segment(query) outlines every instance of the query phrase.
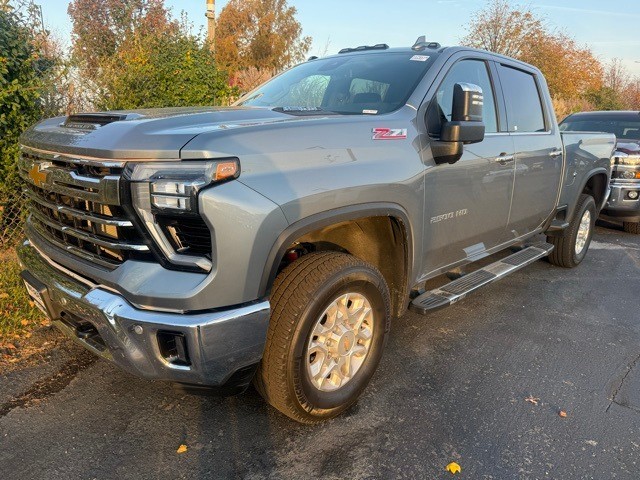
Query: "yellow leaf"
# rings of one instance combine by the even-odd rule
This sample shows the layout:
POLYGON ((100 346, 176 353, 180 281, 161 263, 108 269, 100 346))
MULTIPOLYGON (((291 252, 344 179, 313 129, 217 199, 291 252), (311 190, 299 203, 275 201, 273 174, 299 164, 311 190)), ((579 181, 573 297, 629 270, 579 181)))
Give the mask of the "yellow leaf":
POLYGON ((461 468, 459 464, 455 462, 451 462, 451 463, 447 465, 446 470, 453 474, 459 473, 461 472, 461 468))
POLYGON ((177 450, 178 455, 179 454, 184 453, 187 451, 187 446, 183 444, 181 444, 177 450))

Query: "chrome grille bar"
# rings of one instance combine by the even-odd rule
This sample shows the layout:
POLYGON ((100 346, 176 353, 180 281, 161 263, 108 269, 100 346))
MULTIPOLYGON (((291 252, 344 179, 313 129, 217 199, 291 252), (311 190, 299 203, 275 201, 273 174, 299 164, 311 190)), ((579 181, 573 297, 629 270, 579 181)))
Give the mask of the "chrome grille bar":
POLYGON ((25 192, 26 196, 32 201, 42 206, 61 213, 77 218, 81 220, 104 225, 119 227, 133 227, 132 221, 116 219, 105 216, 101 216, 95 213, 89 214, 80 210, 69 207, 58 205, 45 200, 30 189, 26 189, 25 192))
POLYGON ((119 192, 120 176, 110 175, 99 178, 79 175, 71 170, 59 168, 49 162, 36 160, 23 155, 18 162, 20 176, 26 182, 40 188, 44 187, 48 190, 65 195, 110 205, 120 205, 119 192))
MULTIPOLYGON (((27 236, 33 241, 34 239, 34 232, 40 239, 70 253, 91 263, 111 269, 116 267, 122 262, 118 261, 113 261, 90 253, 77 247, 70 245, 64 243, 51 236, 42 226, 40 226, 35 222, 27 222, 26 229, 27 236)), ((33 242, 38 244, 41 242, 33 242)))
POLYGON ((30 214, 39 222, 59 231, 64 234, 72 236, 81 240, 86 241, 107 248, 115 250, 136 251, 147 251, 149 250, 148 246, 141 244, 135 244, 116 241, 108 241, 101 238, 96 235, 90 234, 74 228, 62 224, 58 222, 47 219, 44 215, 34 208, 30 214))

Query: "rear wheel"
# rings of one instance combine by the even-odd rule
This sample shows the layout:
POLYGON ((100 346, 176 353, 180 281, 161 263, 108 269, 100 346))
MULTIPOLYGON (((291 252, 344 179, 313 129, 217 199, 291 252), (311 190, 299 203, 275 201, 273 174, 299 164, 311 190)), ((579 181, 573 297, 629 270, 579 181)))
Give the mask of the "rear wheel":
POLYGON ((593 197, 585 194, 581 194, 574 217, 569 226, 565 231, 562 236, 552 237, 547 237, 547 241, 554 245, 554 249, 548 258, 551 264, 566 268, 573 268, 580 264, 585 257, 592 239, 596 217, 596 205, 593 197))
POLYGON ((640 234, 640 222, 624 222, 623 225, 625 232, 635 234, 640 234))
POLYGON ((271 405, 295 420, 304 423, 314 423, 336 416, 354 404, 370 380, 380 360, 390 323, 390 304, 388 288, 382 275, 372 266, 350 255, 333 252, 323 252, 306 255, 283 270, 276 280, 271 299, 272 312, 264 356, 254 381, 257 389, 271 405))

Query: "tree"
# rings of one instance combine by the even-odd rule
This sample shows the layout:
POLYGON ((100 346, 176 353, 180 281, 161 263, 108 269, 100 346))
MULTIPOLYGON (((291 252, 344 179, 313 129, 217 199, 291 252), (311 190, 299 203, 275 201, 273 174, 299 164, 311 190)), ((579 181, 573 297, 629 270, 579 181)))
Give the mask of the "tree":
POLYGON ((607 65, 604 74, 604 85, 619 94, 623 92, 631 83, 631 79, 620 58, 614 58, 607 65))
POLYGON ((81 67, 86 78, 94 81, 98 81, 103 65, 115 56, 121 44, 126 41, 135 33, 141 35, 162 35, 166 32, 175 32, 178 28, 178 23, 171 20, 169 11, 165 8, 162 0, 74 0, 69 4, 68 13, 73 23, 72 36, 72 51, 74 58, 81 67))
POLYGON ((589 48, 579 46, 573 39, 563 34, 557 34, 544 32, 537 41, 525 47, 519 57, 522 61, 534 65, 540 69, 546 78, 552 96, 568 99, 584 96, 587 92, 599 89, 602 85, 603 69, 602 65, 589 48))
POLYGON ((494 0, 484 9, 476 13, 468 28, 468 33, 462 40, 462 44, 477 48, 482 49, 516 58, 520 58, 523 53, 545 33, 544 22, 529 9, 518 10, 517 8, 512 8, 506 0, 494 0))
POLYGON ((33 26, 29 22, 33 7, 32 3, 22 2, 11 3, 7 0, 0 0, 0 226, 0 245, 10 237, 8 229, 17 225, 21 209, 19 200, 21 185, 17 170, 17 162, 19 155, 19 137, 22 132, 40 118, 42 113, 41 95, 46 83, 46 79, 52 63, 38 48, 33 26))
POLYGON ((232 92, 227 75, 216 69, 214 56, 206 44, 195 37, 176 32, 169 35, 152 36, 148 35, 136 35, 121 46, 113 60, 105 68, 103 79, 107 93, 97 106, 103 109, 129 109, 147 107, 191 106, 222 104, 232 92))
POLYGON ((207 105, 224 102, 232 90, 228 84, 228 77, 217 69, 213 54, 208 48, 201 32, 197 35, 192 34, 189 23, 176 21, 160 0, 73 0, 68 9, 73 23, 73 55, 76 67, 84 80, 84 84, 92 85, 91 99, 95 107, 101 109, 123 109, 152 107, 207 105))
POLYGON ((296 19, 297 8, 288 6, 287 0, 230 0, 220 13, 217 23, 216 36, 216 51, 218 62, 232 73, 252 67, 257 69, 278 72, 296 63, 303 61, 311 45, 311 37, 302 36, 302 26, 296 19))
POLYGON ((539 17, 529 8, 512 7, 506 0, 493 0, 485 9, 477 13, 470 25, 468 34, 462 40, 464 44, 516 58, 539 68, 545 76, 555 105, 572 106, 584 105, 583 99, 587 93, 598 91, 602 86, 603 68, 601 63, 589 48, 578 45, 575 40, 563 33, 558 33, 550 29, 543 19, 539 17))

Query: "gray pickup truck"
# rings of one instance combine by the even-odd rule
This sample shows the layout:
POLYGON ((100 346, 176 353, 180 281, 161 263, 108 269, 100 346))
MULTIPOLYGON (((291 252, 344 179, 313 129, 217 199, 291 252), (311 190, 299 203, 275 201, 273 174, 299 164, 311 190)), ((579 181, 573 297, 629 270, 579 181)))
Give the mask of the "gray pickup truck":
POLYGON ((607 134, 560 133, 543 76, 536 68, 506 57, 467 48, 446 48, 420 39, 413 47, 391 49, 385 44, 347 49, 327 58, 312 59, 281 74, 227 108, 185 108, 81 114, 45 120, 23 134, 20 167, 29 200, 28 238, 19 250, 25 283, 32 297, 62 331, 94 353, 141 377, 171 381, 190 389, 216 387, 227 394, 243 390, 251 381, 270 404, 297 421, 311 423, 338 415, 356 401, 377 368, 393 319, 410 309, 422 315, 459 300, 472 291, 547 255, 556 266, 576 267, 586 255, 597 215, 609 195, 610 159, 616 138, 607 134), (426 292, 425 282, 455 270, 459 278, 426 292), (505 250, 500 260, 479 269, 474 262, 505 250))
POLYGON ((623 229, 629 233, 640 234, 640 111, 598 111, 596 112, 582 112, 573 114, 564 119, 560 125, 560 131, 593 132, 604 132, 616 135, 617 145, 612 157, 611 194, 602 212, 602 216, 623 222, 623 229))

